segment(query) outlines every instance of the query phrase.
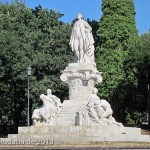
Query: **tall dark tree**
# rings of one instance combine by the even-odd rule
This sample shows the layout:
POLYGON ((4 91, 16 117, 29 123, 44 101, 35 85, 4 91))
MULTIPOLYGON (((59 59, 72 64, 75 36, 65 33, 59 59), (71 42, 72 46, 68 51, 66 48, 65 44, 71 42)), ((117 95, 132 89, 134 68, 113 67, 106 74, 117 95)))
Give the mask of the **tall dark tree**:
MULTIPOLYGON (((135 65, 137 69, 138 86, 137 87, 136 91, 136 95, 135 99, 137 103, 136 104, 137 108, 139 111, 140 112, 146 112, 149 114, 149 118, 150 116, 150 32, 147 33, 143 34, 140 38, 140 42, 137 43, 133 45, 132 44, 130 50, 131 48, 132 53, 130 56, 130 58, 133 62, 135 65)), ((149 126, 150 124, 150 118, 149 119, 149 126)), ((145 116, 147 115, 145 114, 144 114, 145 116)))
POLYGON ((103 14, 100 20, 98 33, 99 37, 99 44, 97 48, 98 57, 97 58, 98 69, 103 72, 103 82, 102 84, 98 86, 99 90, 99 94, 100 96, 110 100, 113 107, 115 114, 116 112, 122 99, 125 99, 125 95, 127 95, 129 91, 127 86, 129 83, 134 85, 135 87, 136 83, 136 79, 134 75, 134 66, 131 65, 130 69, 126 66, 128 65, 130 60, 128 60, 129 50, 129 45, 137 40, 138 40, 138 33, 136 28, 135 17, 135 13, 133 0, 120 0, 122 1, 114 0, 102 0, 102 10, 103 14))

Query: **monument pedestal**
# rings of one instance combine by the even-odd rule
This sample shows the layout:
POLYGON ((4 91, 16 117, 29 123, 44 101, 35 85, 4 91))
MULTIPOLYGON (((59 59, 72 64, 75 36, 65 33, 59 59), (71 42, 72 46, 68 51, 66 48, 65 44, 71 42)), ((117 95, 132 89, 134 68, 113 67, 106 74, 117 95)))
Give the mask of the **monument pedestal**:
POLYGON ((60 77, 62 81, 68 84, 69 88, 69 100, 74 101, 86 101, 90 95, 91 95, 94 88, 96 84, 100 83, 102 82, 102 78, 101 73, 92 65, 94 64, 88 63, 72 63, 68 65, 64 71, 62 71, 62 73, 61 77, 60 77))

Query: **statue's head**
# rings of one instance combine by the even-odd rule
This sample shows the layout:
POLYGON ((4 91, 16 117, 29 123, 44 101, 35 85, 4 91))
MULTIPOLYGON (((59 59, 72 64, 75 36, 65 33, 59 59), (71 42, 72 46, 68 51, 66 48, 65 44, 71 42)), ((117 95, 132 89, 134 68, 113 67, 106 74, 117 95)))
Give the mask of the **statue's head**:
POLYGON ((80 13, 78 13, 77 16, 78 20, 83 19, 83 15, 80 13))
POLYGON ((52 94, 52 93, 51 89, 48 89, 47 92, 48 96, 50 94, 52 94))
POLYGON ((94 88, 93 91, 94 94, 97 94, 98 92, 97 88, 94 88))

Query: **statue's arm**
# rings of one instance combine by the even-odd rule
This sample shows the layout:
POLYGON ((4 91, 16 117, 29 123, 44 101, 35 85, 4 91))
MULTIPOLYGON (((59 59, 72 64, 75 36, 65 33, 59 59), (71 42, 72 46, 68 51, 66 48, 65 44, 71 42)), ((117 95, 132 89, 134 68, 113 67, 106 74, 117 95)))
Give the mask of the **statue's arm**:
POLYGON ((85 27, 91 32, 92 32, 92 29, 91 26, 88 24, 89 23, 83 20, 84 22, 85 27))

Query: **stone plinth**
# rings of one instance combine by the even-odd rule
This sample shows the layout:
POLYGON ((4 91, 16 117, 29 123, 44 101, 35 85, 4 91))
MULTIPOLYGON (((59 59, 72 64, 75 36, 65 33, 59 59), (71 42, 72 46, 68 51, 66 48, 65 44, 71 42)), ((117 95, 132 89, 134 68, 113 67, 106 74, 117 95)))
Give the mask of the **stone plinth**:
POLYGON ((118 128, 114 127, 116 126, 111 126, 93 125, 91 126, 49 126, 33 127, 35 126, 27 127, 19 127, 18 134, 9 134, 8 137, 10 139, 19 139, 21 140, 36 139, 34 140, 39 139, 43 140, 45 139, 49 139, 54 142, 52 143, 55 144, 89 144, 93 142, 94 143, 110 141, 135 142, 150 142, 150 136, 148 135, 141 135, 141 131, 140 128, 135 128, 125 127, 125 131, 124 133, 120 132, 118 132, 118 128))
POLYGON ((94 64, 80 63, 72 63, 68 65, 64 71, 62 71, 62 73, 61 77, 60 77, 62 81, 68 84, 69 88, 69 100, 78 101, 86 101, 88 97, 92 94, 93 88, 94 90, 95 85, 102 82, 102 78, 101 73, 92 65, 94 64))

